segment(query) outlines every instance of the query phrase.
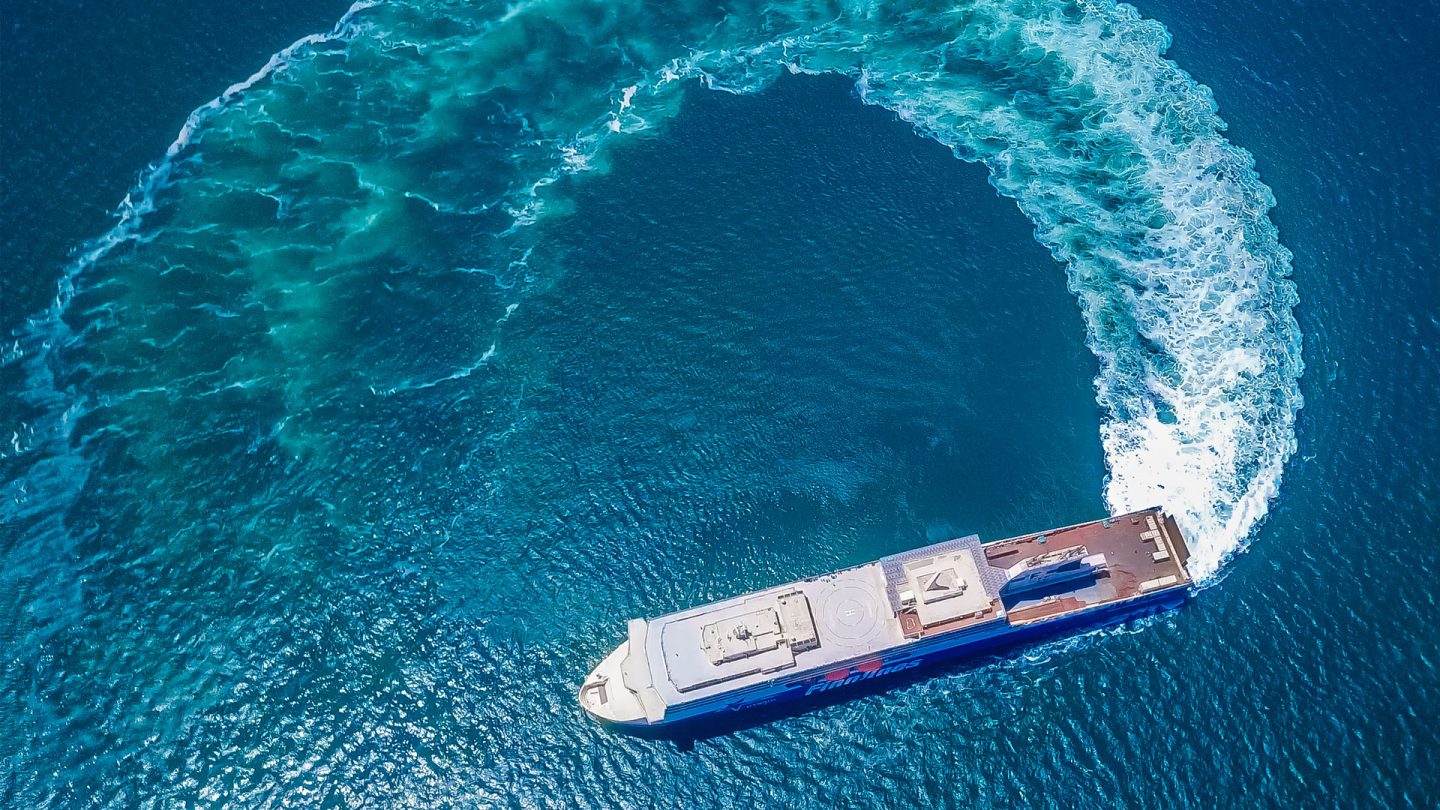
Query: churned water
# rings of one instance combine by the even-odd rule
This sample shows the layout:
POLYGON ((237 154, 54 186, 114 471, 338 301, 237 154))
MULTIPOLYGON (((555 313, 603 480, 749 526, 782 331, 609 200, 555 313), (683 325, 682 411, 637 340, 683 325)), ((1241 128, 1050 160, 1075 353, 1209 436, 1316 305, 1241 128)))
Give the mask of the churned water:
MULTIPOLYGON (((1355 6, 1313 21, 1299 4, 1244 11, 1205 5, 1020 2, 829 4, 416 3, 358 3, 335 27, 233 69, 132 187, 109 231, 32 214, 6 223, 15 281, 5 301, 4 573, 7 802, 18 807, 168 804, 440 806, 1433 806, 1440 798, 1437 447, 1440 386, 1434 9, 1355 6), (1159 503, 1189 531, 1206 588, 1179 613, 978 663, 885 693, 682 746, 616 736, 585 720, 573 697, 583 674, 622 638, 623 623, 966 532, 996 537, 1159 503)), ((12 99, 5 126, 11 183, 55 176, 12 99)), ((104 182, 6 198, 79 213, 124 195, 104 182)), ((102 178, 131 168, 97 136, 76 171, 102 178)), ((124 94, 155 96, 172 71, 139 69, 124 94)), ((314 22, 260 6, 277 28, 314 22)))

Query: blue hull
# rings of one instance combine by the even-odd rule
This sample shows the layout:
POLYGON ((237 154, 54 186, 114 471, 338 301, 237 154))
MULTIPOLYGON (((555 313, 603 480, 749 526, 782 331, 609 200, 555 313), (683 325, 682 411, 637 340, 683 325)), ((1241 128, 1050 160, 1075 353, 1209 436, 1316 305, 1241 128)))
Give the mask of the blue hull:
POLYGON ((784 684, 782 691, 773 691, 751 697, 741 695, 668 722, 643 728, 622 726, 627 731, 668 736, 700 737, 724 732, 889 689, 922 679, 931 670, 1037 642, 1071 635, 1178 608, 1192 597, 1190 587, 1178 587, 1116 605, 1101 606, 1088 611, 979 638, 961 638, 926 649, 897 650, 883 660, 818 674, 812 673, 784 684))

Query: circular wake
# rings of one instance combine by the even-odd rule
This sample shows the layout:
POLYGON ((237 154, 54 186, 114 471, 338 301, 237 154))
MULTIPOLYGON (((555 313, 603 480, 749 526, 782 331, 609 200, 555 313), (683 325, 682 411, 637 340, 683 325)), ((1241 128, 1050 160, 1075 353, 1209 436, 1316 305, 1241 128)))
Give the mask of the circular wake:
MULTIPOLYGON (((1067 273, 1101 368, 1096 384, 1109 477, 1104 492, 1116 512, 1163 504, 1176 514, 1192 538, 1196 575, 1213 574, 1263 516, 1293 445, 1302 366, 1288 256, 1266 214, 1274 202, 1245 151, 1227 142, 1211 94, 1163 56, 1169 35, 1129 7, 1108 2, 981 1, 912 9, 902 4, 819 7, 807 3, 634 5, 581 2, 511 5, 422 2, 358 4, 332 36, 304 39, 192 117, 177 142, 140 185, 123 221, 76 264, 76 306, 65 295, 54 320, 64 356, 42 363, 106 417, 136 435, 174 431, 199 419, 184 400, 139 397, 156 374, 284 411, 274 436, 297 457, 323 462, 334 445, 321 403, 439 384, 483 370, 501 348, 504 321, 545 272, 529 265, 535 221, 567 211, 555 181, 567 172, 604 171, 607 142, 662 127, 694 81, 728 92, 757 92, 785 70, 850 75, 863 101, 889 109, 966 160, 983 162, 997 191, 1014 200, 1067 273), (434 347, 420 366, 351 343, 352 330, 331 318, 359 270, 381 262, 409 268, 418 279, 465 277, 460 300, 471 317, 436 322, 434 347), (217 352, 212 335, 169 317, 179 289, 244 353, 217 352), (354 352, 355 375, 309 378, 307 358, 354 352), (432 171, 438 154, 451 169, 432 171)), ((134 458, 159 485, 183 491, 185 472, 169 469, 159 444, 134 458)), ((67 412, 66 431, 84 416, 67 412)))

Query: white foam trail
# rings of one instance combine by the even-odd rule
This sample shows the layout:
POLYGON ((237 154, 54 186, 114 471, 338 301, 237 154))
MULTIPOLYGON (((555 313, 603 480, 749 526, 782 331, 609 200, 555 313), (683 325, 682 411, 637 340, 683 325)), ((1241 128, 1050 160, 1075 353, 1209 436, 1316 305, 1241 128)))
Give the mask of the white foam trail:
POLYGON ((61 388, 54 352, 76 338, 64 317, 83 275, 120 245, 143 239, 140 229, 146 216, 157 210, 157 196, 170 182, 177 162, 210 118, 242 98, 247 90, 290 65, 308 47, 349 39, 361 32, 354 19, 363 11, 380 4, 380 0, 360 0, 349 8, 329 33, 304 36, 275 54, 246 80, 229 86, 222 94, 192 111, 161 159, 143 171, 137 183, 116 209, 117 222, 63 267, 50 308, 29 319, 12 352, 3 362, 22 362, 27 386, 20 394, 40 413, 38 423, 23 426, 31 441, 22 451, 38 456, 23 476, 5 484, 20 515, 32 509, 44 511, 44 518, 31 531, 65 537, 62 503, 68 501, 85 482, 87 463, 82 454, 74 452, 68 445, 74 426, 89 408, 89 398, 61 388))
MULTIPOLYGON (((605 53, 623 40, 650 62, 618 61, 613 74, 578 74, 542 87, 549 74, 535 61, 499 89, 506 102, 565 91, 564 110, 545 121, 531 121, 529 109, 516 111, 543 157, 528 152, 519 177, 494 204, 509 214, 510 226, 495 237, 519 254, 561 176, 604 168, 603 147, 615 136, 650 130, 673 115, 686 79, 733 94, 760 91, 782 73, 838 73, 852 77, 863 101, 885 107, 964 158, 988 165, 995 188, 1015 201, 1035 224, 1037 237, 1065 265, 1100 366, 1096 395, 1105 415, 1100 433, 1110 473, 1104 495, 1116 511, 1159 504, 1174 511, 1192 538, 1198 574, 1212 573, 1241 546, 1276 494, 1283 463, 1293 451, 1301 360, 1286 253, 1265 213, 1274 205, 1248 154, 1225 141, 1210 93, 1165 58, 1169 34, 1127 6, 1096 0, 1075 5, 975 0, 922 13, 887 4, 867 5, 824 18, 806 4, 773 3, 749 20, 741 10, 681 31, 644 29, 649 16, 616 9, 615 29, 575 38, 566 4, 515 3, 499 19, 481 19, 472 38, 433 46, 483 51, 488 36, 501 43, 491 58, 507 54, 505 26, 554 27, 568 47, 592 46, 605 53)), ((77 276, 122 243, 140 239, 140 226, 190 145, 217 112, 232 107, 260 82, 304 56, 305 50, 359 34, 356 14, 379 3, 357 2, 329 35, 305 37, 275 55, 259 71, 192 113, 174 142, 121 205, 119 222, 68 267, 51 313, 56 337, 77 276)), ((556 71, 588 63, 583 54, 566 52, 556 71)), ((486 365, 488 354, 448 379, 458 379, 486 365)))
POLYGON ((177 160, 212 117, 242 97, 247 90, 289 65, 303 49, 337 41, 345 41, 361 32, 354 22, 356 16, 365 10, 380 5, 381 0, 361 0, 351 5, 329 33, 304 36, 272 55, 262 67, 244 80, 231 85, 219 95, 191 112, 161 159, 147 168, 142 174, 135 188, 126 194, 117 208, 117 222, 68 265, 60 280, 51 312, 55 322, 74 296, 76 278, 117 247, 136 238, 145 216, 156 211, 156 195, 169 184, 177 160))
MULTIPOLYGON (((1109 470, 1104 497, 1115 512, 1163 504, 1175 514, 1192 540, 1197 575, 1208 578, 1242 546, 1276 494, 1283 464, 1294 450, 1294 419, 1301 402, 1296 381, 1303 369, 1287 253, 1265 214, 1275 203, 1246 152, 1228 143, 1209 91, 1162 56, 1170 41, 1164 28, 1125 5, 1090 1, 1079 8, 981 0, 964 6, 963 25, 946 16, 887 15, 884 6, 754 42, 721 37, 622 86, 608 113, 559 148, 557 171, 536 182, 535 192, 564 174, 591 171, 612 136, 648 130, 674 113, 674 90, 692 79, 711 89, 743 94, 762 90, 783 72, 848 74, 864 102, 886 107, 962 157, 989 165, 993 184, 1035 222, 1037 236, 1065 266, 1088 326, 1090 346, 1101 363, 1096 395, 1106 415, 1099 431, 1109 470)), ((538 220, 539 197, 516 209, 514 233, 538 220)))
POLYGON ((1037 236, 1066 267, 1102 370, 1095 386, 1105 416, 1100 432, 1108 467, 1105 498, 1115 512, 1162 505, 1175 514, 1191 539, 1195 574, 1208 579, 1244 544, 1276 495, 1283 465, 1295 449, 1294 420, 1301 403, 1297 380, 1303 370, 1287 253, 1265 214, 1275 202, 1256 174, 1251 155, 1225 141, 1211 93, 1163 56, 1170 35, 1127 5, 1084 3, 1082 11, 983 1, 966 5, 966 24, 955 29, 929 19, 866 19, 756 46, 700 52, 666 67, 660 82, 698 76, 710 88, 748 93, 769 85, 778 63, 792 72, 838 72, 854 77, 861 99, 889 109, 964 158, 989 165, 993 183, 1035 222, 1037 236))

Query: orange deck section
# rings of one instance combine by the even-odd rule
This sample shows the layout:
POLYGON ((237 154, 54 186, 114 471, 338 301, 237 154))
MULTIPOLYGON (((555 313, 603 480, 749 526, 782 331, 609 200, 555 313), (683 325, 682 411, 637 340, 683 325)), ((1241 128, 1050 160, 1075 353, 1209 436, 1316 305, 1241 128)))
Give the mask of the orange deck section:
MULTIPOLYGON (((1178 585, 1189 581, 1184 565, 1189 553, 1175 519, 1157 510, 1146 511, 1040 533, 1030 534, 983 544, 986 561, 996 568, 1007 569, 1026 559, 1065 548, 1084 546, 1088 555, 1104 554, 1105 565, 1093 587, 1067 594, 1058 594, 1044 601, 1023 602, 1005 613, 1010 624, 1023 624, 1056 616, 1087 607, 1123 600, 1140 594, 1142 583, 1174 576, 1178 585), (1165 539, 1142 536, 1153 531, 1147 518, 1154 518, 1165 539)), ((980 614, 929 627, 922 627, 914 609, 899 613, 902 630, 907 637, 931 636, 991 622, 999 612, 1000 602, 997 598, 990 609, 980 614)))

